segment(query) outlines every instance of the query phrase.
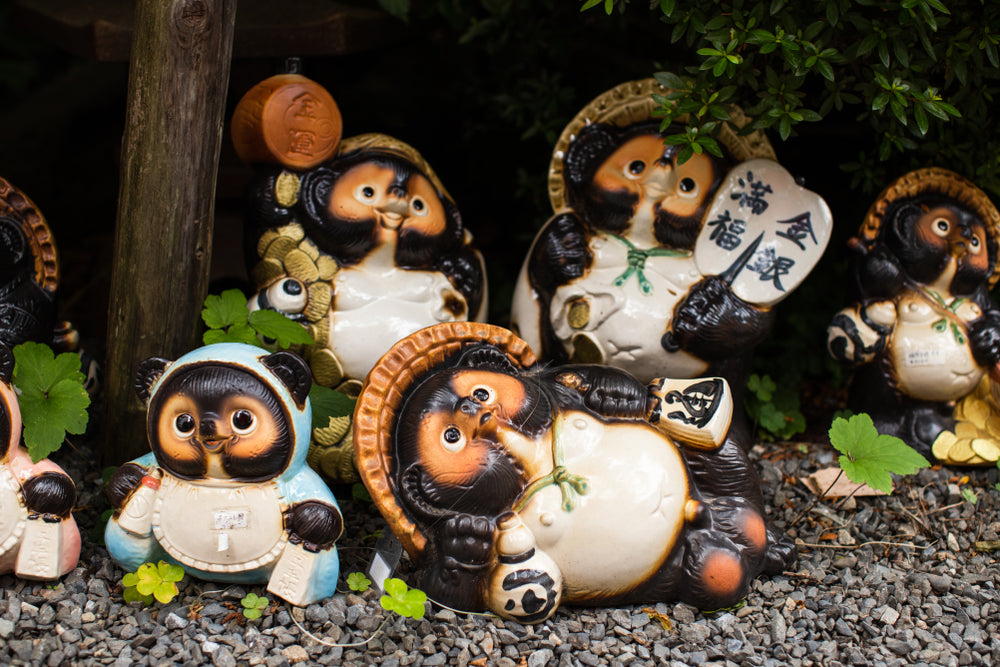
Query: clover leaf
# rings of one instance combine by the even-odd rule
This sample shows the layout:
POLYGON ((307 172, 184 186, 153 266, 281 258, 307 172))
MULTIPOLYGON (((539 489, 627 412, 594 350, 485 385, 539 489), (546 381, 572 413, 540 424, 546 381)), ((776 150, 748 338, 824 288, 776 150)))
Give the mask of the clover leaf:
POLYGON ((835 419, 829 431, 830 443, 843 454, 838 459, 841 468, 850 480, 856 484, 864 484, 888 494, 892 491, 892 474, 910 474, 921 468, 929 467, 929 461, 897 437, 878 433, 869 414, 862 413, 853 416, 848 420, 839 417, 835 419))
POLYGON ((360 572, 352 572, 347 578, 347 582, 350 589, 357 592, 363 592, 369 589, 372 582, 366 576, 366 575, 360 572))
POLYGON ((270 602, 267 597, 258 596, 253 593, 248 593, 245 597, 240 600, 243 607, 243 615, 248 619, 256 619, 261 617, 263 610, 267 607, 270 602))
POLYGON ((45 458, 58 449, 68 433, 81 434, 85 431, 89 417, 87 410, 90 404, 90 398, 84 387, 85 378, 80 369, 80 357, 72 353, 64 353, 56 356, 48 346, 30 341, 14 347, 15 367, 12 382, 20 392, 19 403, 24 429, 23 435, 25 445, 33 461, 37 462, 45 458))
POLYGON ((427 597, 425 593, 418 589, 409 589, 405 582, 396 578, 387 578, 384 582, 385 595, 380 597, 380 604, 386 611, 393 611, 404 617, 419 619, 424 616, 427 597))
POLYGON ((153 599, 165 604, 174 599, 179 593, 176 583, 183 579, 184 571, 181 566, 161 561, 157 564, 145 563, 139 566, 135 573, 128 573, 122 577, 122 583, 125 588, 123 595, 127 602, 136 601, 143 601, 146 605, 151 604, 153 599))

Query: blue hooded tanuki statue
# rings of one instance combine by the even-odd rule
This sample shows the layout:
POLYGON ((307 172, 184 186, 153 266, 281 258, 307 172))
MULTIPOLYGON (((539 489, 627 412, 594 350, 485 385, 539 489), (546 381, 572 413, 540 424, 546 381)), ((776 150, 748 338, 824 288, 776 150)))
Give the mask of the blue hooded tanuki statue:
POLYGON ((187 572, 203 579, 225 582, 267 583, 269 591, 291 603, 302 606, 334 594, 339 573, 339 559, 334 543, 342 531, 342 515, 330 490, 305 463, 311 429, 310 370, 304 360, 289 352, 270 353, 249 345, 222 343, 198 349, 173 362, 153 357, 140 364, 135 389, 147 405, 147 430, 152 452, 119 468, 109 481, 108 494, 115 512, 106 529, 106 544, 113 558, 127 570, 161 559, 181 564, 187 572))

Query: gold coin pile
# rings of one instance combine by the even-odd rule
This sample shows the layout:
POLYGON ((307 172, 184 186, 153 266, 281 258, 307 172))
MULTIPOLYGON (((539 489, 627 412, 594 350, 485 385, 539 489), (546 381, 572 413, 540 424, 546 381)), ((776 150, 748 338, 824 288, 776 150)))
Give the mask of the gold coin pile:
POLYGON ((957 403, 954 413, 956 424, 954 431, 944 431, 937 437, 932 446, 932 453, 941 463, 969 466, 996 464, 1000 456, 1000 408, 993 397, 990 389, 991 381, 987 374, 974 391, 957 403))

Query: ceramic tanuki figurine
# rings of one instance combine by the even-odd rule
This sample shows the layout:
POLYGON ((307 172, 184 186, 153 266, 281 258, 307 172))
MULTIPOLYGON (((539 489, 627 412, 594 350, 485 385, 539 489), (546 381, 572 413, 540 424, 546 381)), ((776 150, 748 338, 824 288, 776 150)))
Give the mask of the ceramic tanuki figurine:
POLYGON ((851 409, 868 412, 880 431, 898 436, 922 453, 949 464, 994 464, 1000 456, 1000 401, 993 395, 1000 376, 1000 311, 988 293, 998 279, 997 252, 1000 215, 984 192, 959 175, 939 167, 912 171, 889 186, 872 205, 857 237, 849 243, 859 255, 854 272, 860 300, 837 314, 829 327, 829 350, 836 359, 856 365, 849 396, 851 409))
POLYGON ((463 225, 458 209, 432 169, 415 149, 403 142, 382 134, 360 135, 327 145, 305 164, 293 152, 253 148, 263 142, 244 139, 247 126, 263 134, 273 119, 299 118, 299 130, 312 114, 317 136, 339 115, 333 100, 318 84, 298 75, 284 75, 264 81, 246 95, 234 115, 234 140, 242 156, 257 167, 247 224, 248 257, 256 292, 250 307, 271 308, 301 320, 318 342, 304 353, 319 385, 336 386, 348 379, 359 383, 382 354, 399 339, 423 327, 442 322, 484 318, 487 308, 484 263, 463 225), (291 86, 304 90, 299 96, 281 92, 291 86), (305 112, 298 101, 313 96, 305 112), (273 109, 289 104, 289 113, 279 114, 273 109), (269 100, 260 111, 259 98, 269 100))
POLYGON ((774 159, 774 151, 760 132, 741 137, 727 128, 719 135, 726 157, 696 154, 681 165, 677 146, 665 146, 662 138, 680 128, 660 132, 651 95, 669 92, 651 79, 623 84, 594 99, 565 129, 554 151, 548 188, 555 213, 538 234, 518 278, 512 306, 512 326, 544 359, 608 364, 626 370, 645 382, 659 376, 692 378, 703 374, 724 375, 739 395, 742 391, 744 363, 750 351, 769 333, 774 317, 772 306, 794 290, 822 254, 830 234, 831 216, 822 198, 800 187, 774 159))
POLYGON ((47 223, 35 204, 22 191, 0 177, 0 342, 12 348, 28 340, 50 344, 60 335, 54 333, 56 326, 55 296, 59 279, 57 255, 53 237, 47 223))
POLYGON ((760 491, 756 476, 742 450, 720 450, 732 413, 731 393, 722 378, 643 383, 619 369, 595 365, 539 366, 526 343, 505 329, 481 323, 447 323, 424 329, 397 343, 371 370, 355 411, 355 445, 360 473, 378 507, 414 560, 421 588, 433 599, 464 610, 488 610, 529 624, 549 618, 559 603, 598 604, 682 600, 708 610, 733 605, 746 594, 751 580, 762 571, 779 571, 795 562, 794 549, 786 538, 776 541, 758 504, 760 491))
POLYGON ((206 580, 268 584, 268 590, 295 605, 305 605, 334 594, 340 564, 334 543, 342 529, 342 517, 334 497, 315 472, 305 466, 311 419, 308 391, 311 384, 308 366, 296 355, 286 352, 268 353, 260 348, 239 344, 218 344, 199 348, 174 362, 153 358, 140 364, 135 388, 148 405, 148 432, 152 453, 118 468, 107 487, 115 513, 106 530, 106 543, 111 556, 126 569, 133 570, 143 563, 166 559, 183 565, 187 572, 206 580))
POLYGON ((81 545, 79 530, 71 512, 76 500, 75 484, 61 468, 47 459, 34 463, 25 448, 20 447, 22 421, 17 397, 9 382, 14 364, 13 354, 4 346, 0 346, 0 442, 4 443, 3 455, 0 459, 0 573, 11 572, 25 579, 54 580, 72 570, 78 562, 81 545))

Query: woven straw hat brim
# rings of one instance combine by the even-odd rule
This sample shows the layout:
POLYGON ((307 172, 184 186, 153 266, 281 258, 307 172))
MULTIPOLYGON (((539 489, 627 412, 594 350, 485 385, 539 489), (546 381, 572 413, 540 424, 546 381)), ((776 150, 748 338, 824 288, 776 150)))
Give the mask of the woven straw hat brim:
POLYGON ((342 157, 354 151, 365 149, 376 149, 388 153, 392 153, 409 161, 418 167, 431 181, 436 188, 450 201, 454 204, 454 200, 447 191, 434 171, 420 153, 410 145, 391 136, 379 133, 367 133, 343 139, 339 144, 336 155, 342 157))
MULTIPOLYGON (((653 77, 621 84, 603 93, 586 105, 567 125, 558 139, 550 162, 549 177, 549 196, 554 210, 558 211, 565 206, 565 183, 563 179, 563 159, 569 146, 584 127, 593 123, 605 123, 620 127, 653 120, 652 112, 657 106, 652 98, 653 94, 667 95, 672 90, 660 85, 653 77)), ((725 123, 719 133, 719 140, 736 160, 741 162, 753 158, 776 159, 773 148, 764 133, 758 130, 743 136, 739 135, 725 123)), ((743 127, 749 122, 742 110, 733 105, 730 109, 731 120, 738 126, 743 127)), ((686 116, 682 116, 678 122, 686 122, 686 116)))
POLYGON ((393 476, 394 435, 397 415, 402 407, 409 390, 460 352, 470 343, 488 343, 504 351, 515 365, 526 368, 534 364, 537 359, 528 344, 507 329, 479 322, 453 322, 440 324, 420 330, 396 343, 379 361, 370 372, 358 400, 354 415, 354 445, 358 471, 374 502, 408 553, 415 558, 425 549, 427 538, 403 510, 393 476))
MULTIPOLYGON (((969 180, 959 174, 943 168, 930 167, 909 172, 892 183, 881 193, 869 209, 858 233, 859 238, 869 249, 877 238, 886 214, 892 204, 903 199, 924 195, 937 194, 953 198, 983 220, 985 229, 991 240, 1000 245, 1000 213, 986 194, 969 180)), ((991 288, 1000 278, 1000 261, 998 261, 989 280, 991 288)))
POLYGON ((0 177, 0 215, 11 217, 19 222, 31 248, 31 252, 34 259, 34 281, 48 293, 54 293, 58 287, 59 277, 58 257, 53 235, 45 219, 33 201, 19 189, 0 177))

